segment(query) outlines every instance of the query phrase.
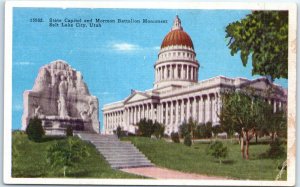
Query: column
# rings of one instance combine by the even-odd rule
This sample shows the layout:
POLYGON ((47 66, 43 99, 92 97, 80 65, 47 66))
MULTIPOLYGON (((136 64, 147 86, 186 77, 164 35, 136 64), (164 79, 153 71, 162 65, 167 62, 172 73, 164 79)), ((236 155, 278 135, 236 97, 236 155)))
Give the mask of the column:
POLYGON ((179 106, 178 100, 175 100, 175 108, 176 106, 175 111, 175 123, 176 127, 178 123, 178 116, 179 108, 178 104, 179 106))
POLYGON ((210 121, 211 123, 211 115, 212 113, 211 108, 212 110, 211 103, 211 99, 210 95, 208 95, 207 102, 207 107, 208 105, 207 110, 208 113, 207 118, 208 116, 207 122, 209 122, 210 121))
POLYGON ((173 65, 170 65, 170 70, 171 70, 170 74, 171 74, 170 78, 173 79, 174 79, 173 65))
POLYGON ((279 110, 282 110, 282 103, 283 102, 279 101, 279 110))
POLYGON ((194 68, 195 67, 191 66, 191 80, 194 80, 194 68))
POLYGON ((136 124, 136 108, 137 107, 133 106, 133 124, 136 124))
POLYGON ((192 115, 193 120, 197 120, 197 115, 196 102, 196 96, 194 96, 193 102, 192 115))
POLYGON ((168 101, 166 102, 165 113, 165 119, 166 123, 165 121, 166 125, 167 127, 169 123, 168 120, 169 120, 168 115, 168 101))
POLYGON ((154 105, 155 104, 151 103, 151 118, 154 123, 154 105))
POLYGON ((186 65, 186 72, 185 79, 188 80, 189 80, 189 74, 190 76, 189 71, 189 67, 190 66, 186 65))
POLYGON ((190 99, 188 96, 187 100, 187 104, 186 113, 186 121, 188 121, 190 117, 191 113, 190 115, 190 99))
POLYGON ((160 106, 158 103, 156 106, 156 118, 157 122, 161 123, 160 122, 160 106))
POLYGON ((174 78, 177 79, 178 79, 178 64, 175 65, 175 69, 174 78))
POLYGON ((174 122, 173 121, 173 102, 171 99, 171 104, 170 108, 171 106, 170 113, 170 121, 171 119, 170 123, 173 127, 174 122))
POLYGON ((184 99, 182 99, 181 102, 181 122, 185 121, 184 120, 184 99))
POLYGON ((160 110, 160 119, 161 121, 159 122, 164 123, 163 118, 164 120, 163 116, 164 118, 163 114, 164 110, 164 105, 165 104, 161 103, 160 110))
POLYGON ((149 116, 148 115, 148 109, 149 111, 148 107, 148 103, 146 103, 145 117, 147 120, 149 116))
POLYGON ((274 98, 273 105, 273 112, 276 113, 277 109, 277 103, 275 99, 274 98))
POLYGON ((218 117, 220 114, 220 98, 218 93, 214 94, 216 95, 216 119, 215 120, 218 124, 219 120, 219 117, 218 117))

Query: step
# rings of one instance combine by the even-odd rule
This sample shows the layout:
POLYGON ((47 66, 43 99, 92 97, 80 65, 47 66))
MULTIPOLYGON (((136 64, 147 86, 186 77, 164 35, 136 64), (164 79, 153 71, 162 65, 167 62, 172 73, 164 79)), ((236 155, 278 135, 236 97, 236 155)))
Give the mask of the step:
POLYGON ((143 160, 150 161, 145 157, 139 156, 141 157, 128 157, 124 158, 112 157, 106 158, 107 161, 112 161, 127 160, 143 160))
POLYGON ((77 133, 80 138, 93 144, 99 152, 103 155, 105 159, 111 166, 113 168, 117 169, 122 168, 141 167, 154 166, 148 158, 135 147, 132 143, 128 141, 122 142, 114 135, 103 135, 83 133, 77 133))
POLYGON ((118 147, 114 147, 108 146, 109 147, 99 146, 95 145, 95 146, 97 149, 108 150, 113 150, 128 151, 132 151, 130 150, 135 151, 137 151, 137 149, 133 147, 120 147, 122 146, 118 147))
POLYGON ((111 161, 113 162, 109 162, 109 164, 114 166, 119 165, 147 165, 152 164, 148 161, 111 161))
POLYGON ((134 150, 130 151, 126 150, 110 149, 105 149, 97 148, 98 151, 102 151, 100 152, 104 154, 102 155, 113 155, 120 154, 131 155, 135 154, 133 155, 141 154, 139 155, 143 154, 138 150, 134 150))
POLYGON ((131 144, 115 143, 98 143, 100 142, 91 141, 93 144, 103 146, 132 146, 133 148, 133 145, 131 144))
POLYGON ((113 157, 115 158, 130 157, 135 157, 144 156, 143 154, 139 152, 135 153, 131 153, 117 154, 114 152, 107 152, 105 153, 101 153, 104 157, 109 158, 113 157))
POLYGON ((116 169, 127 168, 142 167, 148 167, 155 166, 151 163, 149 164, 123 164, 111 165, 111 167, 116 169))

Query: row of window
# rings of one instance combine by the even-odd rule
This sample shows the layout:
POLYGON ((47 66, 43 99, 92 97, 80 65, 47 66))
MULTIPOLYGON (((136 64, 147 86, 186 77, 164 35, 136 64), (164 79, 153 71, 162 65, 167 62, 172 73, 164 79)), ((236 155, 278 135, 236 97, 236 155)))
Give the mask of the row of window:
POLYGON ((167 59, 173 57, 183 57, 190 58, 194 60, 195 60, 195 55, 193 53, 185 52, 167 52, 169 53, 164 53, 160 54, 158 58, 161 59, 167 59))

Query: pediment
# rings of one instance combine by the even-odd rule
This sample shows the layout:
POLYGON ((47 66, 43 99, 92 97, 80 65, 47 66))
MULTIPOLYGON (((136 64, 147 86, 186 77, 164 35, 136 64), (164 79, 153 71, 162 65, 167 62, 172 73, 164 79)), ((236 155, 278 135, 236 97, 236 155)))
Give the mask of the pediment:
POLYGON ((248 86, 253 88, 263 90, 268 89, 269 85, 270 87, 270 82, 269 84, 268 80, 264 79, 258 79, 256 80, 255 80, 249 83, 248 86))
POLYGON ((284 92, 282 88, 275 85, 270 82, 265 78, 261 78, 254 80, 243 85, 241 86, 244 88, 248 87, 249 88, 254 88, 256 90, 266 91, 269 90, 269 91, 274 90, 271 92, 281 95, 285 94, 284 93, 284 92))
POLYGON ((124 104, 125 103, 140 101, 145 100, 151 98, 148 94, 140 92, 136 92, 132 94, 125 100, 124 104))

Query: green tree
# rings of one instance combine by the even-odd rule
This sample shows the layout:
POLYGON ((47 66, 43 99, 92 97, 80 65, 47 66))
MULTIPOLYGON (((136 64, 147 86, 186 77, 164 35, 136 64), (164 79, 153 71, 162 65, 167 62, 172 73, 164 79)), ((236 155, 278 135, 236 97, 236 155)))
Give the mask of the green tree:
POLYGON ((240 20, 229 24, 226 28, 226 36, 229 40, 228 45, 232 56, 239 52, 240 54, 243 65, 246 66, 250 55, 252 58, 252 66, 253 64, 252 75, 257 75, 270 76, 273 80, 276 78, 288 78, 288 11, 252 11, 252 13, 240 20))
POLYGON ((179 133, 177 132, 172 132, 171 134, 171 138, 174 143, 180 143, 179 133))
POLYGON ((155 134, 156 138, 160 138, 163 137, 165 129, 165 126, 163 124, 159 123, 156 121, 155 121, 152 128, 154 129, 152 129, 154 136, 155 134))
POLYGON ((219 160, 220 165, 222 162, 222 158, 226 158, 228 154, 228 150, 226 146, 224 146, 222 142, 218 141, 214 141, 214 142, 210 144, 208 148, 207 153, 212 156, 219 160))
MULTIPOLYGON (((184 142, 188 142, 194 138, 196 134, 196 132, 197 122, 191 118, 189 118, 188 122, 184 121, 179 127, 179 131, 181 135, 184 139, 184 142)), ((188 143, 184 145, 190 144, 188 143)))
POLYGON ((117 137, 120 138, 122 133, 122 130, 120 126, 118 126, 116 130, 117 137))
POLYGON ((42 122, 39 118, 35 117, 29 120, 29 123, 26 128, 26 133, 30 141, 31 140, 35 142, 39 142, 41 141, 44 134, 45 134, 44 130, 42 126, 42 122))
POLYGON ((189 146, 193 145, 192 144, 192 138, 190 134, 187 134, 184 138, 184 145, 189 146))
POLYGON ((220 125, 216 125, 212 127, 212 131, 214 135, 215 139, 217 137, 218 133, 221 133, 221 129, 220 125))
POLYGON ((223 93, 221 98, 222 100, 222 104, 220 118, 221 129, 226 129, 230 132, 238 132, 240 136, 240 140, 241 146, 242 157, 248 159, 249 157, 249 141, 256 135, 255 129, 258 129, 263 122, 265 117, 263 114, 264 107, 267 103, 262 99, 252 94, 248 94, 244 91, 235 92, 231 92, 223 93), (230 122, 230 125, 227 124, 230 122))
POLYGON ((73 127, 70 125, 68 125, 66 129, 66 136, 73 136, 73 127))
POLYGON ((138 129, 138 133, 142 136, 147 137, 151 137, 151 136, 153 133, 153 121, 148 119, 144 119, 146 118, 142 119, 137 123, 138 129))
POLYGON ((66 175, 66 171, 68 167, 71 167, 76 165, 77 164, 86 157, 89 156, 86 146, 81 143, 79 139, 70 137, 65 141, 59 141, 50 146, 47 151, 47 160, 51 167, 59 167, 63 169, 63 174, 65 178, 66 175))
MULTIPOLYGON (((273 106, 268 104, 267 106, 266 104, 263 111, 265 116, 268 116, 264 121, 261 127, 260 128, 261 131, 265 130, 266 131, 270 134, 271 134, 271 138, 274 142, 280 132, 283 134, 287 134, 287 119, 285 110, 278 110, 278 108, 276 112, 274 112, 273 106)), ((285 135, 284 137, 286 137, 285 135)))

